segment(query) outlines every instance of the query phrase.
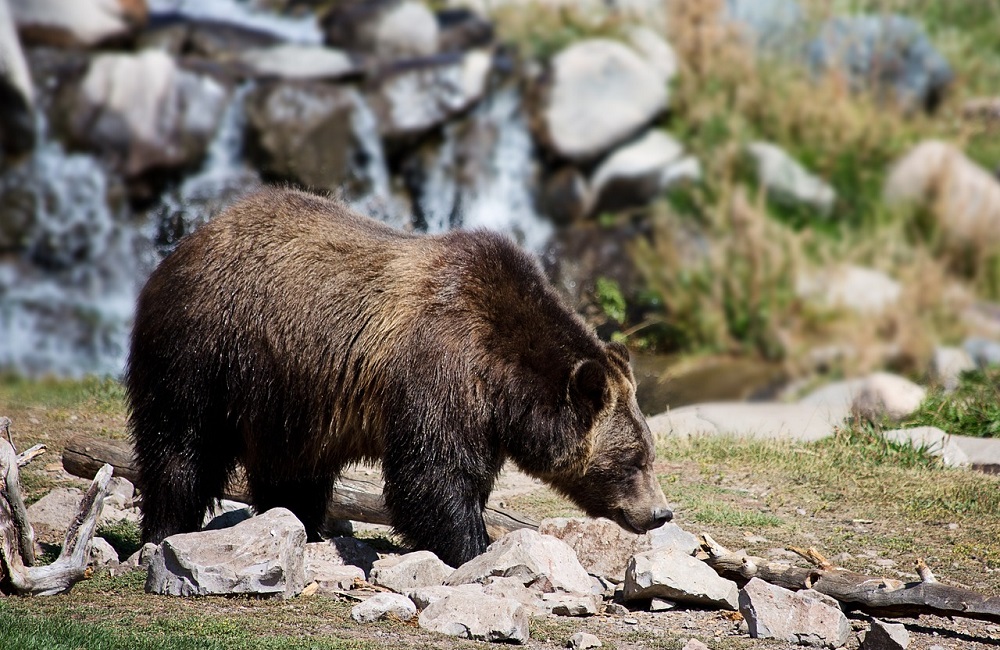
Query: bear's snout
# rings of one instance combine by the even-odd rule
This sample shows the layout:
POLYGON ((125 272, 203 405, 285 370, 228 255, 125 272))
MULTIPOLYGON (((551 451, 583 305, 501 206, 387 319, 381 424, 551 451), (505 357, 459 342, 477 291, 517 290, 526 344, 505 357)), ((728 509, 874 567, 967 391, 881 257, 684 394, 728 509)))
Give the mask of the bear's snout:
POLYGON ((663 507, 652 507, 651 529, 657 528, 672 520, 673 514, 669 508, 663 507))

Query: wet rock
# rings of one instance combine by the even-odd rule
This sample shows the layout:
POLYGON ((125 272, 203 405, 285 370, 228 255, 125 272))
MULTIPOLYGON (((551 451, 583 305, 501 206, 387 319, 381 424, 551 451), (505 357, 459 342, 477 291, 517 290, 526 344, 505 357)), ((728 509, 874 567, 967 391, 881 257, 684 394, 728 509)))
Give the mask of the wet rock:
POLYGON ((951 467, 968 467, 970 463, 970 458, 955 439, 946 432, 936 427, 929 426, 899 429, 882 432, 884 437, 888 441, 910 446, 915 449, 922 450, 931 455, 940 458, 944 465, 951 467))
POLYGON ((721 577, 703 562, 691 556, 673 549, 658 549, 635 555, 629 563, 624 581, 624 598, 629 601, 659 597, 679 602, 713 606, 731 610, 737 609, 739 591, 735 583, 721 577))
POLYGON ((113 568, 119 566, 119 557, 113 546, 102 537, 94 537, 91 542, 89 552, 89 559, 88 566, 100 568, 102 567, 113 568))
POLYGON ((846 617, 841 611, 816 600, 753 578, 739 593, 739 610, 748 623, 750 636, 754 638, 774 638, 812 647, 839 648, 847 642, 851 634, 851 627, 846 617))
POLYGON ((380 593, 353 607, 351 613, 351 618, 357 623, 368 623, 388 617, 393 617, 403 621, 407 621, 414 617, 417 611, 413 602, 405 596, 394 593, 380 593))
POLYGON ((28 66, 17 35, 16 28, 7 0, 0 0, 0 155, 0 168, 7 162, 7 157, 18 157, 30 151, 35 144, 34 88, 28 66))
POLYGON ((360 2, 336 3, 322 19, 326 43, 332 46, 377 55, 380 59, 390 60, 423 57, 435 54, 439 46, 439 31, 438 22, 433 13, 421 2, 405 0, 367 0, 360 2))
POLYGON ((583 220, 591 211, 591 207, 593 203, 592 196, 587 180, 577 168, 572 166, 564 166, 554 172, 545 180, 539 202, 540 211, 557 224, 566 225, 583 220))
POLYGON ((454 572, 454 568, 444 563, 432 552, 424 550, 414 552, 399 556, 391 556, 375 561, 370 574, 370 580, 373 584, 387 588, 399 593, 404 593, 413 588, 442 585, 447 577, 454 572))
POLYGON ((1000 242, 1000 187, 994 175, 965 156, 963 152, 950 143, 931 140, 917 145, 893 165, 885 184, 884 195, 888 205, 895 207, 906 207, 928 210, 936 219, 945 242, 962 255, 965 247, 989 246, 1000 242))
POLYGON ((524 643, 529 639, 528 623, 529 619, 526 608, 516 601, 485 595, 458 594, 450 596, 430 604, 419 616, 419 624, 421 628, 448 635, 482 641, 524 643))
POLYGON ((902 624, 891 624, 872 618, 870 630, 866 633, 859 650, 905 650, 909 647, 910 641, 909 633, 902 624))
POLYGON ((190 167, 201 161, 215 132, 228 95, 227 91, 213 79, 179 69, 173 59, 163 52, 150 50, 135 54, 101 54, 94 57, 81 83, 69 92, 70 105, 63 108, 63 123, 74 145, 98 152, 116 169, 130 178, 155 170, 190 167))
POLYGON ((7 0, 24 43, 68 47, 88 47, 108 40, 125 38, 133 34, 146 23, 148 11, 145 0, 7 0))
POLYGON ((453 585, 484 582, 488 578, 497 576, 518 578, 524 585, 543 592, 558 591, 590 595, 592 588, 590 577, 580 564, 572 548, 559 539, 527 529, 522 529, 509 533, 489 546, 486 552, 461 566, 448 577, 444 584, 453 585))
POLYGON ((335 537, 326 541, 306 544, 305 562, 333 566, 355 566, 361 569, 365 578, 371 573, 375 562, 379 560, 378 553, 368 544, 352 537, 335 537))
POLYGON ((926 390, 901 376, 879 372, 862 378, 833 383, 818 389, 800 400, 799 404, 826 408, 838 412, 844 409, 874 420, 884 416, 897 421, 909 415, 917 409, 926 396, 926 390))
POLYGON ((680 160, 683 154, 683 147, 670 134, 657 130, 650 130, 645 135, 613 151, 594 172, 590 184, 595 197, 594 212, 611 211, 644 205, 665 189, 664 178, 669 176, 669 168, 680 160))
POLYGON ((292 598, 304 588, 304 557, 306 537, 304 526, 291 512, 283 508, 275 508, 229 529, 173 535, 163 540, 150 561, 146 583, 146 592, 180 596, 242 594, 277 595, 283 598, 292 598))
POLYGON ((778 146, 765 142, 753 142, 748 145, 747 150, 754 161, 757 172, 758 182, 766 189, 773 200, 795 206, 804 206, 823 214, 829 213, 836 200, 836 194, 833 188, 824 181, 809 172, 798 162, 778 146))
POLYGON ((439 50, 444 53, 459 52, 485 47, 491 44, 494 39, 494 24, 478 13, 465 8, 452 8, 438 11, 435 15, 438 24, 439 42, 439 50))
POLYGON ((633 555, 657 548, 671 548, 690 555, 699 546, 696 538, 671 522, 642 535, 636 535, 625 530, 610 520, 585 518, 552 518, 543 520, 539 527, 539 532, 562 540, 573 549, 580 563, 588 573, 601 576, 616 582, 622 582, 625 578, 626 568, 633 555))
POLYGON ((951 68, 945 59, 933 46, 920 23, 913 19, 897 15, 856 15, 831 18, 821 27, 819 35, 809 46, 809 64, 821 75, 833 70, 846 75, 855 90, 869 90, 908 109, 920 108, 933 109, 939 104, 954 76, 951 68))
POLYGON ((935 348, 931 363, 930 374, 931 381, 941 387, 947 392, 951 392, 958 388, 962 373, 976 369, 976 364, 966 350, 962 348, 941 346, 935 348))
POLYGON ((567 647, 571 648, 574 650, 585 650, 602 647, 603 645, 599 638, 595 635, 584 632, 578 632, 573 634, 567 644, 567 647))
POLYGON ((800 274, 796 282, 796 293, 800 298, 816 302, 830 309, 846 309, 863 316, 876 316, 884 313, 897 305, 902 293, 902 285, 884 273, 878 270, 855 266, 841 266, 816 272, 800 274))
POLYGON ((552 60, 548 82, 542 89, 537 118, 542 142, 558 156, 578 161, 593 159, 632 136, 667 107, 668 94, 660 72, 630 48, 618 42, 602 39, 592 39, 574 43, 557 54, 552 60))
POLYGON ((484 94, 492 64, 492 55, 485 51, 473 51, 464 54, 444 56, 409 65, 388 69, 374 84, 375 88, 366 95, 379 119, 379 128, 383 136, 389 139, 412 138, 442 124, 447 120, 472 107, 484 94))
POLYGON ((270 47, 250 49, 238 54, 237 60, 254 75, 265 77, 274 77, 287 80, 295 79, 332 81, 360 75, 362 71, 361 63, 346 52, 328 47, 296 44, 281 44, 270 47))

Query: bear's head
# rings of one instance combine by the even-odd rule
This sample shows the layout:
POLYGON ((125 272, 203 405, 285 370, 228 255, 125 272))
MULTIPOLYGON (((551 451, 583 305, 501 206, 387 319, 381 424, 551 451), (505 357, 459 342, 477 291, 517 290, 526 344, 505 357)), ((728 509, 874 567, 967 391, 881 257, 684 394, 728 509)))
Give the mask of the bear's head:
POLYGON ((640 534, 669 522, 672 515, 654 471, 655 450, 651 433, 636 401, 634 376, 631 370, 627 348, 617 342, 605 345, 606 359, 581 361, 574 368, 569 379, 568 398, 573 407, 586 413, 590 426, 584 434, 586 452, 574 471, 553 478, 552 483, 591 516, 611 519, 627 530, 640 534))

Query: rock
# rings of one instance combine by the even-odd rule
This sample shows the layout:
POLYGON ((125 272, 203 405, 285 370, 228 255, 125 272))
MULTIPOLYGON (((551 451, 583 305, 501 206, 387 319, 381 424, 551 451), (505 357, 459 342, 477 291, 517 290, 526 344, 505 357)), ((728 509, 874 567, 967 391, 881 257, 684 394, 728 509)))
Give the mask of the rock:
POLYGON ((305 561, 307 565, 311 564, 316 568, 323 566, 357 566, 363 571, 363 579, 370 575, 375 562, 379 560, 378 553, 368 544, 352 537, 336 537, 326 541, 307 544, 305 550, 305 561))
POLYGON ((774 144, 759 141, 751 143, 747 146, 748 153, 754 159, 759 184, 767 189, 769 195, 773 200, 794 206, 804 206, 825 215, 829 213, 836 200, 836 191, 824 181, 810 173, 799 163, 782 149, 774 144))
POLYGON ((870 630, 866 633, 859 650, 905 650, 909 647, 910 639, 908 632, 903 624, 891 624, 872 618, 870 630))
POLYGON ((656 612, 669 611, 675 609, 678 603, 670 600, 659 598, 652 598, 650 602, 650 612, 656 612))
POLYGON ((833 71, 846 75, 854 90, 870 90, 906 109, 922 108, 932 110, 939 104, 954 76, 949 64, 928 39, 921 24, 915 20, 897 14, 842 16, 831 18, 820 29, 819 35, 808 46, 808 58, 811 66, 819 75, 833 71))
POLYGON ((575 650, 585 650, 602 647, 602 643, 598 637, 592 634, 583 632, 577 632, 572 635, 566 646, 575 650))
POLYGON ((676 54, 668 42, 656 31, 643 25, 637 25, 627 28, 625 35, 628 44, 654 68, 660 75, 661 82, 668 85, 677 74, 678 66, 676 54))
POLYGON ((456 594, 430 604, 419 616, 419 624, 422 628, 447 635, 483 641, 501 642, 526 643, 529 637, 529 619, 526 609, 515 601, 486 595, 456 594))
POLYGON ((416 64, 389 69, 379 79, 367 97, 379 120, 379 128, 382 135, 389 139, 409 138, 420 135, 473 106, 484 95, 492 63, 492 55, 486 51, 472 51, 467 53, 448 55, 416 64))
POLYGON ((18 157, 31 151, 35 144, 34 88, 26 59, 22 50, 11 11, 7 0, 0 0, 0 94, 4 99, 0 104, 0 151, 3 155, 0 159, 0 164, 8 157, 18 157))
POLYGON ((363 581, 367 578, 365 571, 359 566, 345 564, 340 554, 331 542, 306 543, 304 554, 304 582, 308 583, 317 582, 321 594, 352 589, 357 581, 363 581))
POLYGON ((417 588, 408 591, 404 594, 410 598, 419 609, 424 609, 433 603, 455 594, 476 595, 484 593, 483 585, 477 584, 464 584, 466 585, 447 586, 443 585, 417 588))
POLYGON ((118 508, 123 508, 130 507, 135 494, 135 489, 133 484, 128 480, 122 477, 117 476, 113 476, 108 483, 108 492, 105 498, 105 504, 111 504, 118 508))
POLYGON ((842 611, 842 607, 839 601, 832 597, 826 594, 824 594, 813 589, 802 589, 795 593, 801 596, 812 598, 821 602, 828 606, 842 611))
POLYGON ((883 272, 877 270, 855 266, 841 266, 807 274, 801 274, 796 281, 796 293, 801 299, 814 301, 829 309, 845 309, 863 316, 876 316, 884 313, 897 305, 902 293, 902 286, 883 272))
POLYGON ((566 225, 581 221, 591 212, 591 207, 593 203, 592 196, 587 180, 577 168, 572 166, 564 166, 554 172, 545 180, 539 202, 539 208, 542 213, 554 222, 561 225, 566 225))
POLYGON ((605 211, 614 211, 646 204, 665 189, 664 179, 670 167, 681 159, 684 149, 670 134, 654 129, 634 141, 624 145, 611 153, 594 172, 590 184, 595 198, 594 211, 598 213, 605 211))
POLYGON ((941 346, 935 348, 930 369, 930 375, 931 381, 938 385, 946 392, 953 392, 959 386, 962 373, 975 370, 977 366, 967 351, 962 348, 941 346))
POLYGON ((387 588, 398 593, 404 593, 413 588, 442 585, 447 577, 454 572, 454 568, 441 561, 433 552, 422 550, 399 556, 391 556, 375 561, 370 574, 370 580, 373 584, 387 588))
POLYGON ((667 86, 662 81, 662 73, 628 47, 620 43, 604 39, 591 39, 574 43, 557 54, 551 61, 550 81, 542 88, 537 121, 542 142, 558 156, 578 161, 592 160, 632 136, 667 107, 667 86))
POLYGON ((542 593, 535 602, 535 607, 542 610, 558 616, 571 616, 575 617, 590 616, 598 614, 602 607, 602 600, 600 596, 587 594, 570 594, 562 592, 542 593))
POLYGON ((588 573, 601 576, 616 582, 623 582, 626 568, 633 555, 657 548, 672 548, 690 555, 698 546, 697 539, 671 522, 642 535, 636 535, 625 530, 610 520, 585 518, 550 518, 542 521, 539 526, 539 532, 562 540, 572 548, 582 566, 588 573))
POLYGON ((357 623, 368 623, 388 617, 393 617, 403 621, 408 621, 416 615, 417 609, 413 602, 405 596, 394 593, 379 593, 352 608, 351 617, 357 623))
POLYGON ((425 57, 435 54, 439 47, 439 30, 437 18, 422 2, 406 0, 368 0, 364 2, 336 3, 321 19, 327 45, 376 55, 385 60, 425 57))
POLYGON ((746 40, 759 50, 800 57, 802 48, 806 39, 808 20, 798 3, 793 0, 726 0, 723 13, 723 19, 737 26, 746 40))
POLYGON ((959 254, 964 254, 965 247, 991 246, 1000 241, 1000 187, 994 175, 965 156, 963 152, 953 145, 942 141, 928 140, 917 145, 893 165, 884 187, 884 197, 889 206, 927 209, 935 218, 944 240, 959 254))
POLYGON ((289 80, 293 79, 334 81, 361 74, 362 68, 356 60, 344 51, 320 46, 286 43, 270 47, 250 49, 237 54, 237 60, 255 75, 289 80))
POLYGON ((908 445, 916 449, 921 449, 933 456, 940 457, 944 465, 951 467, 968 467, 970 463, 970 458, 955 440, 946 432, 936 427, 929 426, 911 428, 886 431, 882 434, 886 440, 904 445, 908 445))
POLYGON ((974 337, 970 337, 963 342, 963 348, 980 368, 993 365, 1000 365, 1000 341, 974 337))
POLYGON ((590 577, 580 564, 572 548, 559 539, 527 529, 521 529, 507 534, 489 546, 486 552, 459 567, 446 579, 445 584, 452 585, 483 582, 491 576, 517 577, 524 585, 543 592, 558 591, 590 595, 592 588, 590 577))
POLYGON ((94 537, 91 542, 89 552, 89 558, 88 566, 97 567, 116 567, 119 563, 119 557, 116 550, 102 537, 94 537))
POLYGON ((658 549, 635 555, 629 563, 624 581, 624 598, 629 601, 659 597, 678 602, 713 606, 731 610, 737 610, 739 591, 735 583, 721 577, 703 562, 689 555, 669 549, 658 549))
POLYGON ((797 440, 805 442, 819 440, 832 435, 835 427, 842 425, 844 420, 850 413, 850 404, 836 399, 817 404, 806 404, 722 402, 699 404, 682 407, 651 417, 647 421, 651 431, 657 439, 677 436, 686 437, 702 435, 725 435, 744 438, 797 440))
POLYGON ((462 52, 489 46, 494 40, 494 24, 478 13, 465 8, 452 8, 438 11, 435 15, 438 25, 439 50, 443 53, 462 52))
POLYGON ((146 23, 148 11, 145 0, 7 0, 24 43, 62 47, 88 47, 108 40, 125 38, 133 34, 146 23))
POLYGON ((710 650, 709 646, 698 640, 691 637, 681 650, 710 650))
POLYGON ((163 540, 150 561, 146 584, 146 592, 180 596, 242 594, 277 595, 283 598, 292 598, 304 588, 304 558, 306 535, 303 524, 287 509, 275 508, 229 529, 173 535, 163 540))
POLYGON ((134 553, 122 563, 122 567, 133 570, 147 570, 150 561, 158 548, 157 544, 149 543, 145 543, 139 550, 134 553))
POLYGON ((844 613, 819 601, 770 584, 753 577, 739 594, 739 610, 748 623, 750 636, 754 638, 774 638, 802 645, 830 648, 839 648, 847 642, 851 634, 851 627, 844 613))
POLYGON ((61 545, 65 540, 66 531, 78 512, 83 492, 76 488, 55 488, 47 494, 27 508, 28 519, 33 529, 36 543, 61 545))
POLYGON ((263 83, 246 95, 249 157, 269 179, 291 181, 316 191, 336 191, 346 186, 352 195, 363 195, 368 188, 355 174, 355 162, 360 156, 362 146, 355 124, 361 111, 366 110, 359 94, 352 88, 309 82, 263 83))
POLYGON ((629 614, 630 610, 622 604, 616 602, 606 603, 605 609, 605 613, 610 616, 625 616, 629 614))
POLYGON ((926 396, 926 390, 914 383, 900 376, 880 372, 858 379, 836 382, 817 390, 800 400, 799 404, 828 408, 832 410, 846 409, 850 412, 856 413, 873 420, 883 417, 898 421, 913 413, 920 405, 926 396))
POLYGON ((158 169, 192 167, 201 160, 216 130, 228 96, 228 92, 213 79, 183 70, 165 53, 153 49, 134 54, 100 54, 94 57, 81 83, 68 93, 72 96, 72 109, 66 109, 65 124, 69 136, 75 145, 99 152, 118 170, 130 178, 158 169))
POLYGON ((244 503, 231 500, 221 499, 211 505, 206 512, 202 530, 217 530, 234 526, 251 518, 253 514, 251 507, 244 503))

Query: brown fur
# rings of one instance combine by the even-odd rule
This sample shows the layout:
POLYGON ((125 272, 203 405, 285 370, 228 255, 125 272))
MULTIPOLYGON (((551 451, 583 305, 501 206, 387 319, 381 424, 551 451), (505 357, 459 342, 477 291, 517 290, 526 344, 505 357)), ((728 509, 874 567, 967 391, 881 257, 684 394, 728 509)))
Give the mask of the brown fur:
POLYGON ((279 505, 293 509, 313 536, 318 532, 333 481, 347 463, 381 461, 386 479, 385 498, 395 526, 413 545, 435 551, 447 562, 460 563, 483 551, 488 542, 481 512, 503 462, 510 457, 524 470, 548 481, 594 515, 609 516, 631 530, 644 530, 670 517, 652 471, 654 453, 650 434, 635 403, 633 378, 623 346, 602 344, 549 288, 536 263, 503 236, 486 232, 453 232, 434 237, 405 234, 354 213, 341 204, 304 193, 269 189, 247 198, 185 239, 152 275, 139 300, 126 382, 132 410, 131 422, 144 505, 144 539, 150 541, 197 528, 206 507, 219 494, 238 460, 245 466, 255 506, 260 510, 279 505))

